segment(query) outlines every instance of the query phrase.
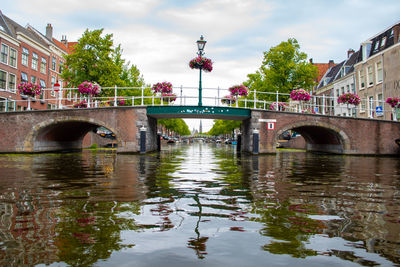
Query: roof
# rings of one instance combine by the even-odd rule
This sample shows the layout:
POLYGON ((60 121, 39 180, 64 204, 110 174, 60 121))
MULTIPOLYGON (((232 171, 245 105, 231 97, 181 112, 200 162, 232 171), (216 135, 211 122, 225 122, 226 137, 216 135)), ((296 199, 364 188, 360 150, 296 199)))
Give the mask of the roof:
POLYGON ((317 83, 319 83, 329 68, 329 63, 314 63, 312 64, 318 68, 318 76, 316 80, 317 83))
POLYGON ((320 82, 317 87, 317 89, 321 88, 333 82, 342 66, 344 65, 345 61, 342 61, 342 62, 330 68, 329 69, 325 74, 321 81, 320 82))
POLYGON ((24 27, 20 25, 3 14, 1 12, 0 17, 1 15, 0 23, 2 22, 6 25, 2 27, 6 30, 7 34, 15 38, 17 38, 17 33, 21 33, 25 35, 36 42, 45 47, 48 47, 48 45, 43 39, 38 36, 32 31, 31 31, 24 27))

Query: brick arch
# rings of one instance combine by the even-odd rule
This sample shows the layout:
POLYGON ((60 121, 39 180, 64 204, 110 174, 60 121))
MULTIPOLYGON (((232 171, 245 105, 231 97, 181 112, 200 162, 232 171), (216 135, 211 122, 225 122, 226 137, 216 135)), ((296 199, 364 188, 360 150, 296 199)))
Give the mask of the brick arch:
POLYGON ((69 149, 80 149, 82 146, 82 141, 85 135, 91 130, 100 127, 104 127, 115 133, 117 142, 120 143, 119 136, 120 136, 118 130, 113 128, 105 122, 97 119, 79 116, 68 116, 66 117, 60 116, 53 119, 49 119, 41 122, 33 126, 32 130, 27 135, 24 142, 24 151, 31 152, 51 151, 69 149))
POLYGON ((342 153, 345 151, 349 151, 351 146, 351 141, 348 134, 342 129, 334 125, 327 123, 319 121, 320 122, 312 121, 300 121, 298 122, 290 123, 279 129, 276 133, 275 142, 278 142, 278 139, 281 134, 289 130, 293 130, 301 134, 306 141, 308 150, 323 151, 327 152, 342 153))

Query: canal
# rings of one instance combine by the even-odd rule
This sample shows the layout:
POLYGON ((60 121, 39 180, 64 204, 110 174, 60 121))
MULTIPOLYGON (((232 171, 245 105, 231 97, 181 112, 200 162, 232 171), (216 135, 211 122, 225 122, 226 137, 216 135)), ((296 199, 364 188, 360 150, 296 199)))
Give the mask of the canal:
POLYGON ((234 146, 221 144, 200 144, 177 144, 163 146, 161 153, 141 155, 121 155, 108 151, 85 151, 79 153, 23 155, 0 155, 0 266, 242 266, 387 266, 400 266, 400 162, 398 158, 364 157, 321 155, 302 152, 280 152, 275 155, 251 155, 237 154, 234 146))

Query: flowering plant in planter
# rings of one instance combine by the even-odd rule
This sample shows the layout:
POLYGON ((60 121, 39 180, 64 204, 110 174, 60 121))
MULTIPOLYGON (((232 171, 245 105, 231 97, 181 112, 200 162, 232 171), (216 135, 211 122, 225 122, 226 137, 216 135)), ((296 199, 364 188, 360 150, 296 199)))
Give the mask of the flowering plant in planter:
POLYGON ((73 105, 74 108, 87 108, 88 106, 86 101, 84 100, 80 102, 73 105))
POLYGON ((387 97, 386 103, 387 103, 393 108, 400 108, 400 97, 389 97, 388 99, 387 97))
POLYGON ((157 83, 153 85, 152 89, 154 94, 159 93, 172 93, 173 87, 171 83, 169 82, 163 82, 161 83, 157 83))
POLYGON ((248 94, 249 88, 243 85, 236 85, 231 87, 230 86, 229 90, 232 96, 242 96, 246 97, 248 94))
POLYGON ((93 83, 88 81, 83 81, 78 87, 78 91, 82 94, 88 96, 96 96, 100 94, 101 93, 101 89, 99 85, 97 83, 93 83))
POLYGON ((163 101, 165 101, 169 103, 175 101, 176 99, 176 94, 172 93, 163 93, 162 95, 163 101))
POLYGON ((284 102, 273 102, 270 106, 270 110, 275 110, 284 111, 286 108, 287 104, 284 102))
POLYGON ((211 59, 205 58, 207 57, 202 57, 198 56, 190 61, 189 64, 190 68, 195 69, 200 69, 200 68, 207 72, 211 72, 213 68, 211 59))
POLYGON ((348 92, 343 94, 338 97, 337 101, 340 105, 340 103, 345 104, 352 104, 356 106, 360 104, 360 99, 358 95, 351 93, 348 92))
POLYGON ((292 90, 290 94, 291 99, 294 100, 304 101, 308 101, 312 98, 311 97, 308 92, 303 89, 295 89, 297 90, 292 90))
MULTIPOLYGON (((121 106, 125 105, 125 99, 121 98, 123 99, 117 99, 117 106, 121 106)), ((111 100, 107 102, 109 104, 107 105, 114 106, 114 100, 111 100)))
POLYGON ((41 94, 41 90, 42 90, 41 86, 37 84, 33 84, 29 82, 25 82, 27 83, 22 83, 18 85, 18 89, 21 95, 31 96, 34 97, 41 94))
POLYGON ((236 100, 237 99, 233 96, 231 95, 227 95, 225 96, 221 99, 221 103, 224 104, 229 104, 227 105, 235 104, 236 100))

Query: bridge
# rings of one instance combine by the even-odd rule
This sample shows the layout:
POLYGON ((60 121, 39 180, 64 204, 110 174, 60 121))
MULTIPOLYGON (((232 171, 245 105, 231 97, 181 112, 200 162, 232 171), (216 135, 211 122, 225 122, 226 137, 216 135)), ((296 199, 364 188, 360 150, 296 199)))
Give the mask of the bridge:
POLYGON ((144 153, 157 150, 157 118, 199 118, 233 120, 242 121, 240 151, 252 153, 275 153, 279 135, 288 130, 293 130, 301 134, 305 139, 308 151, 315 151, 340 154, 371 155, 400 155, 400 148, 394 141, 400 137, 400 123, 395 121, 376 120, 302 113, 273 111, 256 108, 244 108, 213 106, 171 106, 137 106, 105 107, 78 109, 41 110, 0 113, 0 136, 0 153, 32 153, 78 149, 82 149, 82 141, 87 133, 99 127, 104 127, 115 133, 118 146, 117 153, 144 153))

